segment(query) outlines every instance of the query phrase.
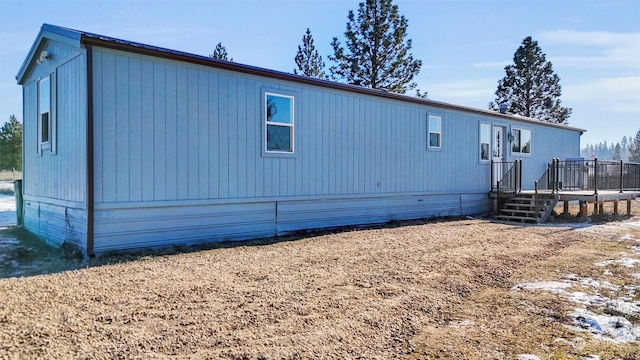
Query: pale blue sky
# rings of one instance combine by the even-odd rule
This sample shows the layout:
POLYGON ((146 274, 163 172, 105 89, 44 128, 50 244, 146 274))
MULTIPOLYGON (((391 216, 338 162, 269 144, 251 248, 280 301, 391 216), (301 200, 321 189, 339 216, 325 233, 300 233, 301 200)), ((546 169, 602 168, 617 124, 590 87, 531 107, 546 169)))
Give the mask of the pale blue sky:
MULTIPOLYGON (((603 141, 619 141, 621 137, 634 135, 640 127, 640 0, 520 0, 516 1, 426 0, 394 0, 409 21, 409 37, 413 39, 413 55, 424 63, 416 80, 420 88, 428 91, 430 99, 485 109, 494 98, 497 81, 504 76, 504 66, 512 62, 513 54, 524 37, 531 36, 537 40, 561 79, 563 104, 574 109, 569 125, 589 130, 582 137, 582 144, 603 141)), ((15 76, 43 22, 202 55, 211 54, 217 42, 222 42, 236 62, 292 73, 296 50, 307 27, 311 29, 317 46, 326 59, 333 35, 342 38, 349 9, 357 10, 358 0, 238 0, 234 1, 200 0, 120 0, 108 1, 86 0, 0 0, 0 124, 12 113, 22 120, 21 89, 16 83, 15 76)))

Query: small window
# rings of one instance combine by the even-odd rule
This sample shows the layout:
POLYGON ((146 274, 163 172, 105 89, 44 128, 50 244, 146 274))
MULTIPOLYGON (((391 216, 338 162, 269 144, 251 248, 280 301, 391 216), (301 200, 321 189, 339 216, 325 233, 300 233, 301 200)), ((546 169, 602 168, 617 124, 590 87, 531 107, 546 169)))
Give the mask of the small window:
POLYGON ((491 133, 489 124, 480 124, 480 160, 485 161, 489 160, 490 153, 490 149, 491 133))
POLYGON ((512 143, 512 153, 517 154, 531 154, 531 134, 530 130, 518 129, 512 129, 511 134, 513 138, 512 143))
POLYGON ((294 98, 291 96, 269 93, 265 93, 266 135, 266 139, 265 143, 267 152, 290 153, 294 153, 294 98))
POLYGON ((49 143, 51 136, 50 116, 51 112, 51 88, 50 79, 51 78, 47 77, 39 81, 39 131, 39 143, 41 144, 45 143, 49 143))
POLYGON ((428 143, 430 148, 441 148, 441 117, 429 115, 428 120, 428 143))

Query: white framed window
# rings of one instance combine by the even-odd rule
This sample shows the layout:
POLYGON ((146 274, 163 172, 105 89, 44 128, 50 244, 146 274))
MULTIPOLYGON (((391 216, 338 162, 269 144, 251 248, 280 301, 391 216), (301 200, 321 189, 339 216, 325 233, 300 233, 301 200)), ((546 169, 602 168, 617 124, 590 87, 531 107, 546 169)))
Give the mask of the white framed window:
POLYGON ((491 128, 490 124, 482 123, 480 125, 480 135, 479 133, 480 139, 480 161, 490 161, 490 154, 491 132, 491 128))
POLYGON ((442 134, 442 119, 440 116, 430 115, 428 117, 428 148, 435 149, 440 149, 442 146, 441 136, 442 134))
POLYGON ((280 94, 269 92, 264 92, 265 133, 265 153, 275 153, 294 154, 294 96, 280 94))
POLYGON ((512 128, 511 131, 511 135, 512 139, 511 148, 513 154, 526 155, 531 154, 531 131, 526 129, 512 128))
POLYGON ((39 81, 38 90, 39 121, 38 125, 39 129, 39 144, 49 143, 51 135, 50 131, 51 129, 50 123, 51 117, 51 88, 50 77, 48 76, 39 81))
POLYGON ((37 100, 38 115, 37 122, 37 154, 41 155, 43 150, 50 150, 51 154, 56 154, 56 87, 55 85, 56 77, 54 72, 38 81, 37 86, 38 95, 37 100))

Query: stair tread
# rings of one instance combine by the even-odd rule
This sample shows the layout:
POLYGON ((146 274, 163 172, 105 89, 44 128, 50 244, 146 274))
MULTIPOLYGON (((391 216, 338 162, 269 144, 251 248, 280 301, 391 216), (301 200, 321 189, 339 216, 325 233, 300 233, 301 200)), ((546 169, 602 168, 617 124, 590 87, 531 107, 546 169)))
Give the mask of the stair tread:
MULTIPOLYGON (((536 217, 534 216, 523 215, 507 214, 500 214, 496 216, 500 216, 507 217, 521 218, 525 218, 536 219, 536 217)), ((534 214, 529 214, 532 215, 534 214)))
POLYGON ((520 220, 523 222, 536 223, 538 222, 537 219, 533 218, 514 217, 502 216, 496 216, 495 218, 498 220, 512 221, 513 220, 520 220))
POLYGON ((537 208, 540 210, 544 211, 548 209, 547 208, 546 206, 517 206, 511 205, 513 206, 506 206, 506 205, 501 208, 508 210, 534 210, 537 208))
MULTIPOLYGON (((531 210, 513 209, 504 209, 503 208, 502 213, 522 213, 531 214, 535 214, 536 212, 535 210, 531 210)), ((544 213, 545 210, 540 211, 539 209, 538 213, 544 213)))

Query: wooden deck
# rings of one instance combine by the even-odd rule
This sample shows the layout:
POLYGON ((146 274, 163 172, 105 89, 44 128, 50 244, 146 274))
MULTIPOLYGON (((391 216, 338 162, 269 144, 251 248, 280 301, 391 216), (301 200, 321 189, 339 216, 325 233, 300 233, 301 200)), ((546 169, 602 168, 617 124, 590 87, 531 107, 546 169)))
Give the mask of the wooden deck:
MULTIPOLYGON (((563 202, 563 207, 564 213, 568 213, 569 206, 569 202, 574 201, 578 201, 580 209, 580 215, 586 216, 588 212, 588 205, 593 203, 593 213, 603 214, 604 202, 613 202, 614 206, 613 214, 619 214, 619 201, 626 201, 627 214, 631 214, 631 201, 640 197, 640 190, 633 190, 620 192, 619 190, 600 190, 596 193, 592 190, 561 190, 554 192, 550 190, 538 190, 538 194, 549 195, 556 195, 558 202, 563 202)), ((513 197, 516 192, 499 192, 493 191, 488 194, 494 201, 494 208, 497 214, 499 207, 499 203, 503 204, 505 200, 513 197)), ((535 190, 522 190, 517 194, 530 195, 535 194, 535 190)))
MULTIPOLYGON (((555 193, 557 193, 559 201, 573 201, 600 202, 622 200, 631 200, 640 197, 640 191, 625 191, 621 193, 617 190, 599 190, 597 194, 591 190, 561 190, 555 193)), ((539 190, 538 193, 547 194, 552 194, 551 190, 539 190)), ((523 190, 520 192, 528 194, 534 194, 534 190, 523 190)))

